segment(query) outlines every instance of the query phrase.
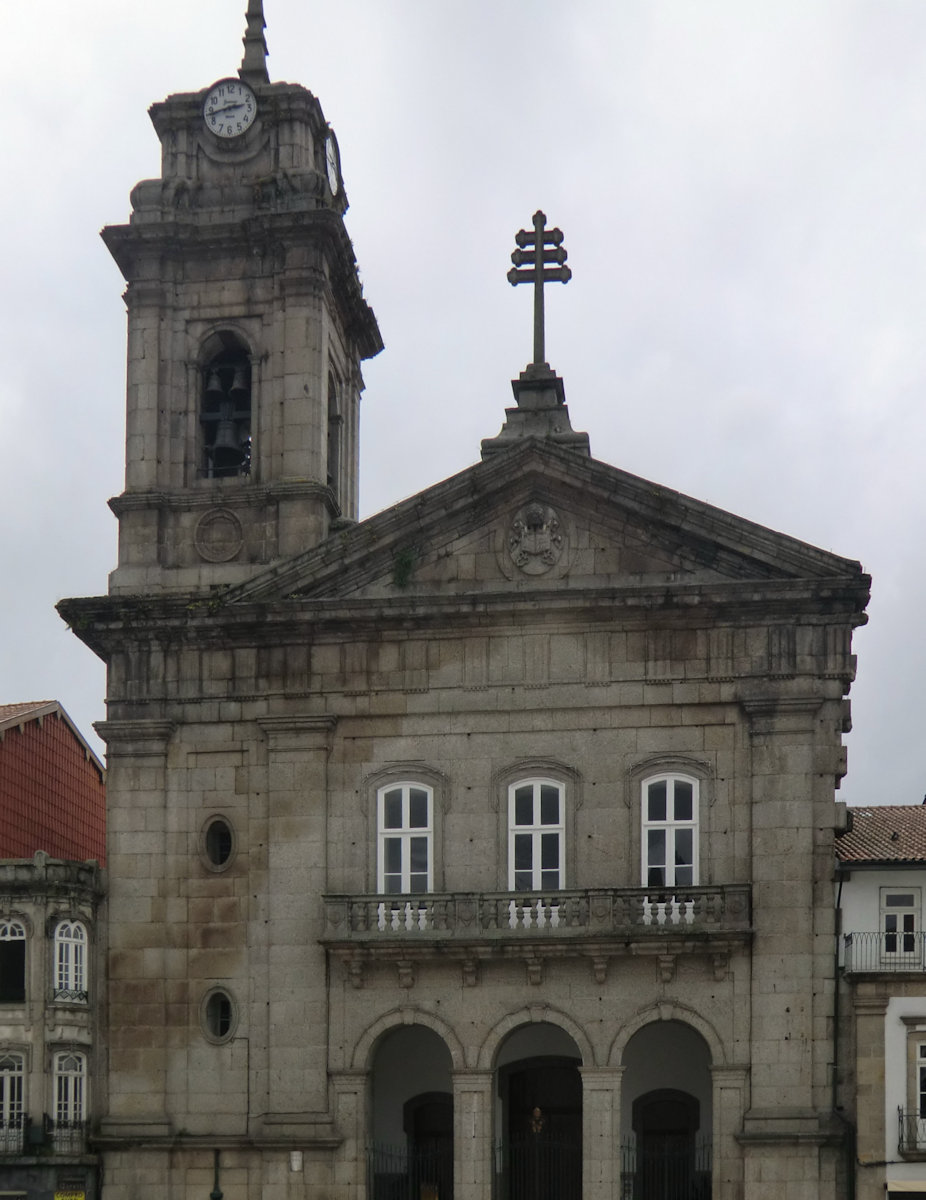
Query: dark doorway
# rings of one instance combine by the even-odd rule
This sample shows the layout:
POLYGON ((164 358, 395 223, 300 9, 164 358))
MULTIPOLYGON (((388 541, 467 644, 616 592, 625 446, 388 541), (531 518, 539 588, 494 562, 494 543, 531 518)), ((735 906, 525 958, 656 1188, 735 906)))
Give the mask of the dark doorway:
POLYGON ((697 1142, 700 1119, 699 1104, 696 1098, 684 1092, 673 1089, 657 1089, 637 1098, 633 1104, 632 1121, 636 1137, 633 1170, 633 1200, 703 1200, 710 1195, 709 1150, 707 1156, 697 1142))
POLYGON ((512 1064, 500 1072, 500 1092, 505 1113, 506 1143, 503 1148, 505 1165, 503 1192, 506 1200, 582 1200, 582 1087, 577 1060, 550 1057, 512 1064))
POLYGON ((411 1193, 415 1200, 452 1200, 453 1188, 453 1102, 450 1093, 433 1092, 417 1095, 404 1104, 403 1123, 408 1141, 409 1176, 412 1183, 411 1193))

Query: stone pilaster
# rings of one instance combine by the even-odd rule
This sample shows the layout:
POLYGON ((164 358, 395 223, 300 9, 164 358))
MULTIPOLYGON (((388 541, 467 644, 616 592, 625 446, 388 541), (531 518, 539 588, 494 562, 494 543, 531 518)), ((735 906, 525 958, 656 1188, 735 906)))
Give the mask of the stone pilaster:
POLYGON ((454 1141, 454 1200, 481 1200, 493 1194, 492 1072, 458 1072, 453 1073, 454 1141))
POLYGON ((858 1181, 857 1200, 873 1200, 884 1196, 886 1130, 885 1125, 885 1020, 889 998, 879 983, 858 983, 853 1000, 855 1020, 856 1064, 856 1097, 858 1181))
POLYGON ((259 722, 267 741, 268 835, 267 944, 269 948, 267 1024, 269 1111, 274 1114, 320 1113, 327 1108, 327 987, 324 952, 317 942, 323 931, 320 897, 324 893, 327 871, 327 762, 334 717, 266 717, 259 722))
POLYGON ((171 968, 169 957, 170 918, 163 883, 166 872, 165 850, 169 832, 167 793, 167 754, 174 727, 169 721, 122 720, 96 723, 95 728, 107 744, 108 836, 108 868, 110 873, 107 1029, 109 1084, 108 1107, 100 1126, 105 1136, 143 1138, 169 1133, 166 1093, 168 1040, 167 1035, 171 968))
POLYGON ((583 1145, 582 1186, 583 1200, 619 1200, 621 1193, 620 1114, 621 1085, 624 1067, 592 1068, 583 1066, 580 1070, 583 1088, 583 1145))

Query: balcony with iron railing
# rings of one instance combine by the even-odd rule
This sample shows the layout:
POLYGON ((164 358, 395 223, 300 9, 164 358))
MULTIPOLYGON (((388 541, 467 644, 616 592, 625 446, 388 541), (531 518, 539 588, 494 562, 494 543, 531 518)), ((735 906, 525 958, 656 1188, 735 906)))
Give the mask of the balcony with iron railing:
POLYGON ((0 1155, 22 1155, 47 1154, 50 1150, 53 1154, 72 1156, 86 1154, 88 1145, 88 1123, 79 1121, 71 1122, 54 1122, 47 1116, 33 1121, 27 1115, 20 1115, 0 1124, 0 1155))
POLYGON ((595 889, 528 892, 431 893, 408 895, 329 895, 324 897, 325 931, 322 939, 332 952, 356 965, 362 956, 410 960, 429 958, 436 950, 475 960, 502 952, 542 958, 546 952, 559 956, 572 953, 602 960, 619 953, 649 953, 669 955, 698 951, 721 956, 746 942, 751 934, 751 891, 748 885, 692 887, 658 892, 651 889, 595 889))
POLYGON ((926 1117, 921 1116, 916 1110, 909 1111, 899 1107, 898 1112, 898 1151, 904 1158, 926 1160, 926 1117))
POLYGON ((17 1155, 23 1152, 25 1133, 25 1122, 23 1117, 15 1117, 10 1121, 0 1123, 0 1155, 17 1155))
POLYGON ((52 1124, 51 1133, 52 1146, 56 1154, 69 1155, 77 1155, 82 1154, 87 1150, 88 1127, 87 1122, 77 1121, 65 1122, 57 1121, 52 1124))
POLYGON ((926 935, 922 932, 851 932, 843 935, 843 965, 846 975, 886 973, 921 973, 926 971, 926 935))

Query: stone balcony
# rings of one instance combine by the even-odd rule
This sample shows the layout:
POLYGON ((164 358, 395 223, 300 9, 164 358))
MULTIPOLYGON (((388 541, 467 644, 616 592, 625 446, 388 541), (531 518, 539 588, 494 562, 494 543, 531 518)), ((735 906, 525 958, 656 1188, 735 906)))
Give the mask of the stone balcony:
POLYGON ((748 943, 751 933, 751 891, 748 885, 726 885, 657 892, 652 889, 595 889, 530 892, 434 893, 410 895, 329 895, 324 897, 325 929, 322 940, 332 955, 347 964, 354 987, 362 986, 365 965, 393 961, 402 986, 413 986, 416 968, 440 955, 441 961, 458 960, 466 983, 475 983, 480 960, 507 958, 524 960, 529 983, 540 983, 545 959, 569 957, 587 959, 596 980, 605 980, 611 959, 628 955, 653 956, 664 981, 672 980, 678 955, 696 953, 711 957, 716 978, 724 978, 731 953, 748 943))

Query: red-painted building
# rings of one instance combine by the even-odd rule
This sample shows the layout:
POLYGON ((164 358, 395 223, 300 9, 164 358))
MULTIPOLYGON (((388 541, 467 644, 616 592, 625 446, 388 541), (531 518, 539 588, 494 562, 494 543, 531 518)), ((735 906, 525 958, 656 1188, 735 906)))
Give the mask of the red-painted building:
POLYGON ((105 774, 103 766, 61 706, 56 700, 0 705, 0 859, 28 859, 41 850, 56 859, 105 862, 105 774))
POLYGON ((99 1002, 104 974, 105 934, 103 926, 105 830, 105 775, 103 766, 60 705, 54 701, 0 705, 0 1195, 44 1199, 63 1194, 89 1200, 100 1200, 99 1160, 88 1144, 96 1107, 103 1092, 103 1058, 99 1051, 99 1002))

